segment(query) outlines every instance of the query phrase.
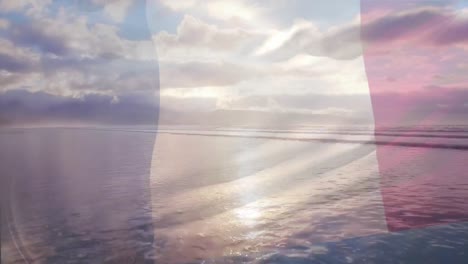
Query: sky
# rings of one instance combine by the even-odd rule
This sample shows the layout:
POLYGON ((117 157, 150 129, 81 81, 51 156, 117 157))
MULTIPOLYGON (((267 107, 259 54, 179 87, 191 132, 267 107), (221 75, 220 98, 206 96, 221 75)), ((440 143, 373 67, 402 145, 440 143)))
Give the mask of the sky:
POLYGON ((190 124, 279 126, 295 124, 338 123, 371 123, 381 121, 421 120, 430 113, 441 113, 438 121, 462 122, 468 111, 468 82, 466 61, 468 45, 468 2, 424 0, 398 1, 351 0, 347 1, 253 0, 86 0, 24 0, 12 1, 0 0, 0 123, 55 122, 149 124, 163 124, 190 124))

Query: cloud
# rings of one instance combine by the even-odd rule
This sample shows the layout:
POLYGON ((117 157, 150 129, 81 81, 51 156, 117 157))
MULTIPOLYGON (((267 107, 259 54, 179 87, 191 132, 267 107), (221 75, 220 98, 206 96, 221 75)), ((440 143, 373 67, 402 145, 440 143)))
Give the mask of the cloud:
POLYGON ((304 53, 313 56, 318 56, 327 57, 340 60, 347 60, 356 58, 362 54, 359 25, 354 22, 350 24, 335 28, 331 28, 327 30, 322 30, 314 23, 302 21, 297 21, 288 31, 286 34, 281 32, 278 34, 284 34, 288 36, 281 39, 274 35, 263 45, 269 45, 269 43, 274 42, 278 39, 279 43, 275 44, 276 48, 270 50, 266 52, 257 52, 261 55, 276 60, 283 60, 298 54, 304 53))
MULTIPOLYGON (((216 87, 230 87, 232 93, 248 90, 254 92, 259 90, 268 91, 282 90, 287 89, 291 91, 297 90, 294 86, 302 84, 300 89, 307 89, 324 90, 323 87, 334 86, 325 90, 336 90, 336 82, 341 89, 345 88, 345 84, 353 92, 360 89, 356 85, 364 87, 363 82, 366 77, 358 72, 364 73, 362 64, 350 58, 345 62, 329 58, 318 59, 311 56, 304 56, 302 47, 285 46, 281 56, 285 61, 278 61, 274 63, 265 56, 251 56, 255 52, 264 49, 268 50, 268 43, 275 41, 274 37, 265 42, 266 34, 259 34, 234 28, 223 28, 212 25, 190 16, 185 16, 179 25, 176 34, 162 32, 155 37, 160 59, 161 89, 185 87, 192 88, 211 86, 216 87), (316 86, 317 82, 322 82, 321 87, 316 86), (355 82, 356 78, 363 79, 355 82), (278 87, 280 83, 283 87, 278 87)), ((313 23, 303 21, 296 25, 290 34, 301 34, 305 31, 315 31, 318 39, 322 37, 320 32, 313 23)), ((304 42, 309 41, 308 34, 303 34, 304 42)), ((298 42, 294 42, 290 45, 297 45, 298 42)), ((357 43, 357 49, 361 48, 357 43)), ((336 56, 342 56, 336 52, 336 56)))
POLYGON ((2 30, 7 29, 10 25, 9 21, 5 19, 1 19, 0 17, 0 30, 2 30))
POLYGON ((113 96, 102 94, 87 94, 80 97, 68 97, 50 94, 42 92, 30 92, 23 90, 5 91, 0 97, 0 110, 4 123, 23 124, 47 123, 48 122, 68 124, 72 123, 103 124, 146 124, 155 125, 159 111, 157 98, 149 99, 146 94, 123 94, 118 97, 118 100, 113 96))
POLYGON ((198 3, 200 1, 196 0, 162 0, 161 3, 166 6, 174 10, 181 11, 179 10, 184 10, 195 7, 198 3))
POLYGON ((94 3, 103 6, 104 12, 105 13, 112 19, 116 22, 122 22, 125 18, 130 8, 134 2, 137 2, 134 0, 90 0, 94 3))
POLYGON ((285 32, 280 32, 270 38, 264 45, 277 41, 275 49, 271 49, 267 52, 263 51, 257 53, 278 60, 285 59, 300 53, 304 53, 314 56, 323 56, 335 59, 352 59, 362 55, 362 44, 378 43, 383 49, 390 46, 394 42, 401 44, 417 43, 421 45, 430 46, 438 45, 442 46, 458 44, 466 44, 468 37, 468 18, 457 15, 458 13, 445 7, 416 7, 412 9, 398 12, 384 13, 376 17, 373 12, 368 14, 364 12, 361 16, 362 23, 355 21, 322 31, 314 24, 310 22, 298 21, 285 32), (282 34, 288 37, 277 37, 282 34))
POLYGON ((115 25, 102 23, 96 23, 81 15, 67 12, 62 10, 56 17, 40 16, 42 17, 31 17, 21 24, 12 25, 7 31, 7 37, 17 45, 29 48, 34 48, 38 49, 44 53, 49 53, 58 56, 101 57, 108 57, 112 56, 117 57, 135 59, 155 59, 150 56, 155 50, 148 31, 148 37, 143 40, 130 40, 125 38, 120 35, 119 27, 115 25))
POLYGON ((36 69, 39 58, 36 54, 27 50, 15 46, 15 44, 8 40, 0 39, 0 69, 9 73, 19 72, 23 73, 32 71, 36 69))
POLYGON ((136 4, 144 3, 147 0, 72 0, 67 2, 67 6, 72 7, 76 10, 80 12, 89 14, 98 12, 108 18, 113 22, 120 23, 124 22, 131 8, 136 4))
POLYGON ((467 124, 466 117, 468 113, 468 109, 464 106, 468 99, 468 90, 466 87, 460 88, 440 88, 427 90, 402 93, 376 93, 372 95, 376 124, 383 125, 422 125, 445 124, 467 124))
POLYGON ((163 31, 154 36, 155 43, 158 50, 161 80, 161 88, 165 89, 170 88, 217 86, 227 86, 236 84, 250 79, 262 75, 258 68, 249 64, 245 59, 246 53, 250 52, 249 47, 257 45, 264 36, 237 28, 222 28, 205 22, 192 16, 186 15, 182 20, 178 26, 175 34, 171 34, 163 31), (237 56, 238 60, 233 59, 237 56))
POLYGON ((263 37, 262 34, 252 32, 237 28, 221 28, 215 25, 209 24, 190 15, 186 15, 177 27, 177 32, 173 34, 163 31, 153 37, 161 58, 206 58, 215 56, 219 58, 223 53, 232 56, 238 52, 243 48, 247 48, 260 42, 263 37))
POLYGON ((453 7, 447 6, 417 7, 409 10, 404 6, 395 2, 387 12, 375 10, 371 12, 364 7, 362 18, 362 37, 365 48, 366 71, 371 92, 376 93, 393 91, 398 92, 412 92, 421 91, 420 97, 424 98, 432 96, 433 92, 425 88, 441 86, 452 87, 463 86, 467 84, 467 79, 463 67, 459 67, 466 57, 467 43, 463 41, 463 37, 455 36, 454 32, 463 33, 463 26, 468 20, 459 16, 458 11, 453 7))
MULTIPOLYGON (((21 23, 11 23, 5 30, 5 34, 0 37, 0 55, 2 59, 0 63, 0 76, 1 90, 22 89, 27 89, 31 91, 41 91, 63 96, 78 96, 82 94, 93 92, 104 93, 118 93, 124 90, 133 90, 153 92, 159 88, 158 68, 154 46, 149 34, 147 39, 139 40, 126 39, 120 35, 119 26, 92 21, 86 16, 75 13, 75 9, 66 9, 62 8, 56 13, 45 11, 39 14, 26 16, 21 23)), ((29 6, 21 6, 19 13, 29 6)))
POLYGON ((214 48, 228 50, 236 46, 247 34, 239 30, 234 30, 220 29, 216 26, 208 24, 192 16, 186 15, 178 26, 176 35, 171 35, 166 32, 162 32, 160 35, 156 36, 156 42, 162 46, 173 45, 175 44, 182 46, 214 48))
POLYGON ((13 1, 3 0, 1 1, 0 2, 0 9, 4 12, 24 12, 30 15, 36 15, 42 12, 46 7, 52 3, 52 0, 17 0, 13 1))
POLYGON ((16 13, 1 19, 0 52, 0 104, 2 120, 8 119, 12 122, 63 121, 126 123, 155 122, 158 113, 157 94, 159 87, 158 66, 153 43, 148 30, 145 38, 141 33, 137 39, 133 39, 120 24, 127 23, 125 19, 130 8, 136 2, 129 0, 103 1, 90 0, 88 4, 97 12, 84 12, 73 5, 63 5, 57 2, 43 1, 23 1, 0 1, 2 11, 16 13), (109 16, 117 23, 111 22, 105 16, 109 16), (16 21, 17 14, 22 20, 16 21))
POLYGON ((166 115, 164 116, 170 115, 175 113, 206 112, 215 111, 217 108, 217 99, 212 97, 195 96, 187 97, 169 96, 161 96, 160 100, 161 114, 166 115))
MULTIPOLYGON (((369 95, 327 95, 311 93, 299 95, 254 96, 244 96, 233 98, 220 107, 214 98, 200 97, 192 97, 186 98, 163 96, 160 104, 156 98, 149 97, 144 93, 122 93, 117 96, 92 93, 77 97, 70 97, 54 95, 42 92, 30 92, 23 90, 1 92, 0 101, 0 111, 2 115, 2 120, 8 120, 17 124, 49 121, 72 123, 76 122, 118 124, 144 124, 155 125, 157 115, 162 114, 160 124, 237 125, 273 125, 280 126, 294 123, 311 124, 317 121, 324 123, 330 122, 340 124, 344 122, 356 122, 369 124, 373 122, 372 110, 369 106, 369 95)), ((439 87, 436 93, 413 92, 408 94, 394 93, 382 93, 373 95, 373 100, 379 103, 379 111, 387 112, 398 107, 406 107, 406 102, 411 101, 413 106, 405 112, 406 122, 418 122, 424 120, 424 116, 436 113, 447 122, 466 122, 468 95, 467 89, 456 89, 439 87)))
POLYGON ((36 72, 40 67, 40 56, 30 51, 14 45, 10 40, 0 39, 0 91, 10 89, 18 88, 27 83, 34 83, 34 81, 38 81, 36 72))
POLYGON ((149 94, 159 89, 159 77, 157 61, 107 57, 93 58, 42 56, 35 55, 33 56, 12 56, 16 53, 2 53, 0 48, 0 56, 2 60, 0 63, 0 69, 5 71, 0 73, 0 83, 2 83, 2 90, 22 88, 36 91, 39 90, 55 94, 70 95, 75 95, 92 91, 106 92, 110 93, 124 91, 148 91, 149 94))
MULTIPOLYGON (((232 1, 161 1, 162 4, 180 13, 170 19, 181 20, 152 36, 161 60, 156 60, 153 44, 149 38, 142 40, 126 31, 123 26, 133 15, 128 14, 135 6, 127 0, 104 1, 89 0, 90 4, 99 14, 80 13, 74 8, 61 7, 56 10, 47 5, 41 7, 44 12, 28 14, 22 23, 4 23, 0 40, 0 83, 3 90, 24 89, 34 94, 38 91, 61 100, 39 113, 54 115, 51 111, 61 111, 74 118, 85 119, 86 108, 103 113, 98 104, 117 111, 119 105, 121 111, 129 113, 133 102, 153 98, 161 83, 163 114, 182 119, 181 112, 211 111, 236 111, 256 112, 260 111, 284 114, 334 116, 369 118, 369 102, 366 72, 361 56, 363 43, 387 49, 402 43, 397 50, 405 51, 406 46, 429 47, 435 51, 450 46, 461 47, 465 41, 466 18, 445 6, 419 7, 367 16, 364 12, 362 22, 348 14, 346 20, 334 18, 326 24, 327 17, 293 20, 289 9, 280 14, 280 4, 270 7, 258 2, 232 1), (264 23, 275 20, 279 23, 264 23), (232 7, 226 10, 220 7, 232 7)), ((400 84, 427 86, 457 85, 463 80, 462 69, 452 70, 457 64, 450 57, 458 54, 445 52, 436 64, 432 58, 422 58, 415 53, 383 61, 375 60, 377 67, 370 67, 381 72, 374 76, 392 82, 382 92, 407 89, 400 84), (427 72, 427 78, 417 83, 409 76, 427 72), (407 67, 392 68, 404 59, 410 59, 413 63, 407 67), (393 74, 383 74, 387 69, 393 74)), ((25 12, 32 9, 32 5, 8 8, 25 12)), ((24 97, 43 98, 37 95, 23 94, 24 97)), ((23 105, 34 105, 33 101, 25 101, 23 105)), ((323 10, 333 11, 330 5, 323 10)), ((291 8, 297 11, 300 5, 291 8)), ((218 112, 217 119, 223 115, 218 112)))
POLYGON ((335 115, 339 114, 354 115, 361 117, 371 118, 370 99, 369 95, 362 94, 346 95, 331 94, 327 95, 323 94, 308 92, 310 93, 298 94, 267 95, 241 96, 222 103, 223 109, 237 109, 242 110, 253 109, 273 112, 294 113, 324 114, 335 115))
POLYGON ((161 0, 160 2, 167 7, 175 11, 181 11, 200 15, 207 18, 216 19, 222 21, 247 21, 251 23, 259 22, 260 16, 260 8, 258 3, 253 3, 252 1, 236 0, 186 0, 188 1, 180 0, 161 0))
POLYGON ((196 87, 211 86, 226 86, 238 83, 260 75, 258 71, 245 65, 238 65, 226 62, 200 62, 196 61, 192 62, 168 62, 160 61, 160 74, 161 86, 163 89, 170 88, 196 87))
POLYGON ((382 15, 368 19, 366 18, 367 14, 363 10, 362 18, 363 22, 361 30, 361 36, 363 41, 367 43, 381 43, 381 45, 388 45, 388 42, 396 42, 405 44, 416 43, 419 45, 431 46, 429 45, 444 46, 459 44, 465 44, 468 39, 466 36, 468 31, 468 17, 460 16, 457 10, 446 7, 418 7, 413 9, 382 15))
POLYGON ((79 60, 53 59, 48 58, 44 62, 42 70, 43 76, 43 83, 40 88, 45 91, 74 94, 78 94, 93 91, 112 93, 119 93, 123 91, 145 91, 151 94, 159 89, 159 81, 158 66, 156 62, 152 61, 145 61, 121 59, 115 59, 111 60, 103 59, 83 59, 79 60))
POLYGON ((44 29, 44 25, 33 23, 29 24, 23 25, 18 25, 12 28, 9 33, 9 38, 17 44, 23 46, 32 46, 37 48, 44 52, 49 53, 56 55, 65 55, 70 52, 70 50, 67 44, 65 39, 57 32, 54 33, 45 31, 44 29))
POLYGON ((448 26, 441 30, 432 34, 430 38, 434 44, 439 45, 462 44, 468 45, 468 17, 462 19, 456 19, 452 21, 448 22, 448 26))
POLYGON ((412 10, 406 11, 384 16, 362 25, 362 38, 367 42, 391 41, 397 39, 421 34, 438 24, 445 21, 448 16, 444 10, 439 8, 429 7, 431 8, 419 8, 412 10))
POLYGON ((24 61, 20 60, 13 56, 11 56, 7 54, 0 54, 0 70, 3 70, 11 72, 25 72, 29 71, 32 67, 30 64, 24 61))

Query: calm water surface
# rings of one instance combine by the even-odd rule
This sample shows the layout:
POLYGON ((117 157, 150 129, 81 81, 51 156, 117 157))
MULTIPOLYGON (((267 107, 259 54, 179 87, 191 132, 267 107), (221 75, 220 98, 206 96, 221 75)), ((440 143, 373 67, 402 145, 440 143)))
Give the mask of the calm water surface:
MULTIPOLYGON (((443 206, 449 207, 442 224, 396 232, 388 232, 382 193, 382 180, 375 155, 376 145, 387 144, 392 148, 407 148, 408 161, 422 149, 431 147, 434 161, 450 158, 450 167, 462 168, 466 152, 468 131, 463 128, 443 128, 406 131, 401 128, 387 129, 377 140, 367 128, 326 129, 315 127, 292 131, 228 129, 163 128, 157 134, 149 129, 67 129, 63 128, 3 129, 0 134, 2 215, 2 260, 6 263, 175 263, 465 263, 468 258, 468 222, 460 221, 467 213, 466 199, 468 192, 467 175, 459 175, 459 170, 448 170, 444 177, 461 179, 457 187, 449 191, 442 181, 434 181, 430 187, 424 182, 417 191, 408 187, 415 202, 394 210, 405 213, 430 195, 443 194, 443 206)), ((410 178, 431 168, 429 164, 414 163, 398 165, 392 173, 410 178)), ((413 219, 430 216, 421 214, 406 216, 413 219)))

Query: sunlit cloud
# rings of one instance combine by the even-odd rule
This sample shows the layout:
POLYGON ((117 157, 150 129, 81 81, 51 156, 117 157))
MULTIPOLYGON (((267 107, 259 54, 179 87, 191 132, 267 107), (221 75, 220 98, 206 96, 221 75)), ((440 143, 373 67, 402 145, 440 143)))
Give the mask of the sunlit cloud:
MULTIPOLYGON (((3 91, 19 89, 29 91, 41 91, 52 95, 80 97, 85 94, 107 94, 117 98, 124 93, 135 92, 154 97, 154 87, 160 85, 163 105, 179 112, 187 112, 175 98, 179 98, 192 110, 200 98, 210 98, 208 110, 247 110, 278 111, 294 113, 356 113, 350 106, 321 105, 322 109, 309 110, 293 105, 278 107, 274 104, 263 106, 231 103, 243 98, 262 97, 268 102, 269 96, 326 95, 341 97, 369 94, 367 77, 369 73, 380 82, 383 93, 422 90, 430 86, 457 89, 467 86, 464 74, 466 70, 461 59, 466 51, 466 7, 457 7, 450 3, 410 5, 403 10, 395 10, 394 5, 387 3, 371 6, 362 13, 351 7, 340 9, 340 16, 329 15, 338 12, 332 5, 316 1, 285 4, 280 1, 267 5, 261 1, 150 1, 143 3, 124 0, 107 1, 92 0, 75 2, 69 6, 50 1, 1 1, 4 12, 25 15, 24 23, 13 23, 10 15, 0 19, 0 70, 0 81, 3 91), (167 12, 167 21, 155 27, 157 21, 143 14, 137 16, 130 14, 136 4, 151 8, 161 7, 160 12, 167 12), (374 54, 377 67, 364 67, 363 53, 374 54), (134 37, 135 28, 125 26, 136 24, 136 16, 146 32, 134 37), (418 55, 421 50, 430 51, 431 57, 418 55), (393 56, 376 56, 389 51, 396 51, 393 56), (412 60, 411 69, 405 66, 404 60, 412 60), (316 11, 304 12, 300 10, 310 9, 312 4, 316 11), (164 102, 165 95, 172 99, 164 102)), ((360 103, 369 107, 370 101, 360 103)))

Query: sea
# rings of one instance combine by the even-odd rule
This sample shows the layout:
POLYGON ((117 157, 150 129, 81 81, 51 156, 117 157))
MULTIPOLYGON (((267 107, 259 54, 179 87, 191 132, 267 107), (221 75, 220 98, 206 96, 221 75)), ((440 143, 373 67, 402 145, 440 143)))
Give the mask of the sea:
POLYGON ((1 216, 1 263, 380 263, 422 263, 468 263, 468 168, 468 126, 421 127, 417 128, 390 127, 377 131, 367 126, 305 126, 288 129, 237 127, 164 126, 157 127, 60 127, 0 128, 1 216), (406 192, 383 192, 386 179, 379 170, 379 157, 376 152, 379 145, 391 150, 405 149, 403 161, 393 165, 391 173, 400 179, 411 179, 430 170, 438 160, 450 165, 440 179, 428 181, 410 181, 422 184, 419 188, 408 187, 406 192), (405 201, 389 211, 400 213, 399 219, 410 219, 409 224, 393 231, 389 224, 388 201, 405 201), (418 162, 414 157, 429 148, 432 162, 418 162), (438 203, 434 210, 420 210, 431 199, 438 203), (413 225, 414 219, 427 219, 427 225, 413 225), (447 187, 443 184, 445 178, 456 182, 447 187), (438 218, 433 220, 429 214, 435 210, 438 218))

